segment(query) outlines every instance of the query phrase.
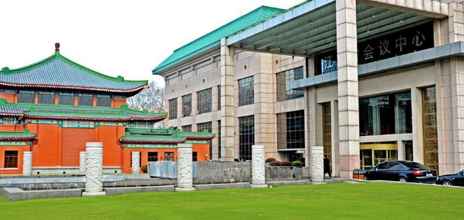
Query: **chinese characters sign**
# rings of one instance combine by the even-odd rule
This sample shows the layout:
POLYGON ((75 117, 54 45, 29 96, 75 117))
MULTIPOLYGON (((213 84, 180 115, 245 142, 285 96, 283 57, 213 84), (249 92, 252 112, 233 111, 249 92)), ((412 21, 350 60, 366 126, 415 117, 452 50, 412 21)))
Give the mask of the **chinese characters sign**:
MULTIPOLYGON (((358 63, 363 64, 389 58, 417 51, 434 47, 433 24, 431 23, 425 24, 401 31, 367 40, 358 44, 358 63)), ((316 75, 331 72, 337 70, 336 51, 335 50, 316 56, 316 75)))

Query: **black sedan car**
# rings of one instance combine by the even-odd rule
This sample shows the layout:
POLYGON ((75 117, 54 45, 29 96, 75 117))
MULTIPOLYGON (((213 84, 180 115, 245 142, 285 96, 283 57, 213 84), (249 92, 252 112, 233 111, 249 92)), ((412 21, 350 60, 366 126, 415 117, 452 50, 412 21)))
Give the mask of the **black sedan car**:
POLYGON ((388 161, 379 164, 375 167, 367 171, 366 172, 365 176, 367 180, 384 180, 406 182, 435 183, 436 179, 433 172, 429 168, 422 164, 416 162, 406 161, 388 161))
POLYGON ((440 176, 438 177, 436 182, 437 184, 455 186, 464 186, 464 170, 461 170, 461 171, 455 174, 452 174, 440 176))

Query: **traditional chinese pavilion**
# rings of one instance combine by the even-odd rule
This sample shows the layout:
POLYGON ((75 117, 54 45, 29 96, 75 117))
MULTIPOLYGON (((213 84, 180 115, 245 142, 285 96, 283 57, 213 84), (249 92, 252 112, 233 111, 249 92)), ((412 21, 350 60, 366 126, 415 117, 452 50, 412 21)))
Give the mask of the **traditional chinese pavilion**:
POLYGON ((214 135, 207 133, 184 132, 174 129, 154 129, 153 124, 166 118, 166 114, 134 110, 126 106, 126 99, 137 94, 147 86, 147 81, 130 81, 120 77, 110 77, 83 66, 61 55, 58 42, 53 55, 32 65, 16 69, 2 68, 0 74, 0 175, 15 175, 30 174, 37 175, 60 174, 78 174, 81 161, 81 154, 85 149, 85 142, 96 141, 104 143, 103 160, 104 171, 114 173, 131 173, 132 152, 140 152, 140 167, 145 166, 148 161, 165 160, 175 160, 177 143, 193 143, 193 159, 198 160, 209 160, 209 142, 214 135), (32 172, 23 170, 25 164, 30 167, 32 162, 32 172))

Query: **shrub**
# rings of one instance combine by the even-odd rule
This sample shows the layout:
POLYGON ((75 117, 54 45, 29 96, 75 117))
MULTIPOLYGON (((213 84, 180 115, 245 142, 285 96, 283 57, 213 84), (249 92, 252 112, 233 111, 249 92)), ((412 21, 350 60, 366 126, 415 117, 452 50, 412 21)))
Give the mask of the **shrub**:
POLYGON ((292 166, 297 167, 302 167, 303 165, 303 163, 301 161, 297 160, 292 162, 292 166))
POLYGON ((145 165, 141 167, 141 171, 144 173, 147 173, 148 169, 147 165, 145 165))

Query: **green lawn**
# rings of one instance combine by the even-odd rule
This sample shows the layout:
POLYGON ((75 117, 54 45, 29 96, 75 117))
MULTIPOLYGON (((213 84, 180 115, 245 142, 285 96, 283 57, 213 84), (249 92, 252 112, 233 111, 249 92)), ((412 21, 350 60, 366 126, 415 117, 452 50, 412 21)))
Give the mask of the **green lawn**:
POLYGON ((361 184, 333 184, 275 187, 271 189, 240 189, 218 190, 174 193, 170 192, 162 193, 138 193, 105 197, 38 200, 10 202, 0 197, 0 219, 16 220, 21 219, 117 219, 198 219, 205 220, 212 219, 217 220, 236 219, 295 219, 390 219, 394 220, 401 219, 464 219, 464 189, 442 188, 430 186, 408 185, 377 183, 361 184))

